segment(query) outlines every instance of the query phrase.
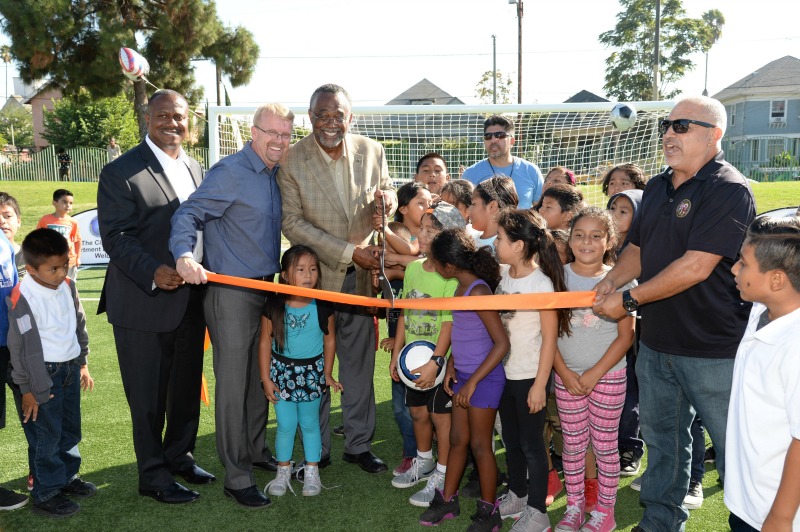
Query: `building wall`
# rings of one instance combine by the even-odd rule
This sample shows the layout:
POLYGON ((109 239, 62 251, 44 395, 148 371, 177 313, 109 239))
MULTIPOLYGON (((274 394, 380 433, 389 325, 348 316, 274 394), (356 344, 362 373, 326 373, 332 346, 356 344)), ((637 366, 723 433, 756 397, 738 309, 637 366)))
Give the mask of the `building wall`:
POLYGON ((43 119, 43 109, 53 110, 54 100, 60 100, 63 96, 60 89, 51 85, 47 85, 44 89, 32 97, 30 101, 32 111, 34 138, 34 144, 37 150, 47 147, 49 144, 42 134, 44 130, 43 119))

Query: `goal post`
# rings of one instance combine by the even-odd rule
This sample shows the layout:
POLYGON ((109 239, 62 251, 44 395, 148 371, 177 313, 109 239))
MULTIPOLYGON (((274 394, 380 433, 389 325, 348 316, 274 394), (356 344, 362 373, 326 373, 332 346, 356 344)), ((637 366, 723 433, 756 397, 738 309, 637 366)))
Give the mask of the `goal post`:
MULTIPOLYGON (((674 105, 673 101, 630 103, 637 111, 636 123, 626 131, 617 130, 611 123, 610 112, 616 102, 518 105, 419 105, 357 107, 353 109, 354 121, 349 131, 369 137, 381 143, 386 151, 390 176, 395 183, 402 183, 413 177, 418 159, 427 152, 435 151, 443 155, 452 179, 459 178, 462 169, 486 157, 482 135, 484 119, 493 114, 504 114, 515 123, 515 143, 512 154, 537 164, 545 175, 553 166, 565 166, 573 171, 588 203, 605 206, 605 199, 598 186, 607 170, 618 164, 634 163, 640 166, 648 177, 657 174, 663 163, 663 156, 658 129, 658 121, 666 117, 674 105)), ((256 107, 214 107, 209 107, 209 161, 211 165, 221 158, 239 151, 250 136, 250 127, 256 107)), ((292 144, 312 131, 306 108, 292 108, 295 114, 292 144)))

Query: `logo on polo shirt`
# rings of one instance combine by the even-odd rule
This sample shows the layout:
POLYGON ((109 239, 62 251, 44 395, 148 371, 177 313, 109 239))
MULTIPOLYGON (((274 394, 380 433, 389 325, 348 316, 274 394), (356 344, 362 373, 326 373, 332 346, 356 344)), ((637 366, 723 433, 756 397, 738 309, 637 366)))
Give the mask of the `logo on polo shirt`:
POLYGON ((686 216, 689 212, 691 208, 691 201, 688 199, 683 199, 679 204, 676 209, 676 214, 678 218, 682 218, 686 216))

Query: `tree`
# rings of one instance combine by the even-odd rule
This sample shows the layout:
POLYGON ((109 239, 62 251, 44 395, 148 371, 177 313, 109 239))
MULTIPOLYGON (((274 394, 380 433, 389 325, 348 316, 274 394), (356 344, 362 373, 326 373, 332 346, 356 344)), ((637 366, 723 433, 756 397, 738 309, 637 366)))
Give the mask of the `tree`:
MULTIPOLYGON (((494 91, 493 74, 494 72, 491 70, 484 73, 476 86, 475 93, 481 102, 485 104, 493 103, 493 89, 494 91)), ((496 100, 498 104, 503 104, 512 103, 511 94, 512 94, 513 82, 509 75, 503 76, 501 71, 496 70, 497 90, 497 95, 496 100)))
MULTIPOLYGON (((608 95, 623 101, 650 100, 656 99, 653 93, 653 64, 655 32, 655 0, 620 0, 623 11, 617 14, 617 23, 613 30, 602 33, 598 40, 607 47, 615 49, 606 60, 606 72, 604 89, 608 95)), ((710 24, 703 19, 687 18, 681 0, 662 0, 659 65, 660 81, 658 99, 670 99, 680 92, 669 88, 695 66, 689 57, 692 52, 702 50, 710 31, 710 24)))
POLYGON ((128 96, 122 95, 106 98, 93 98, 87 89, 83 89, 78 93, 56 102, 52 111, 44 110, 44 138, 50 143, 59 147, 70 148, 79 146, 105 148, 110 138, 114 136, 123 151, 136 145, 139 140, 137 124, 128 96))
POLYGON ((3 144, 11 142, 19 147, 33 147, 33 125, 31 112, 21 107, 17 107, 0 111, 0 134, 7 141, 3 144))
MULTIPOLYGON (((48 76, 68 95, 75 95, 84 87, 93 98, 116 96, 131 83, 121 73, 116 57, 120 47, 136 48, 149 62, 152 68, 148 78, 155 86, 174 89, 184 94, 192 105, 202 99, 202 89, 196 87, 191 59, 212 58, 235 87, 247 83, 260 53, 251 33, 243 28, 224 28, 217 15, 214 0, 39 0, 35 2, 20 2, 16 0, 0 0, 0 24, 11 40, 11 54, 18 63, 21 77, 28 83, 48 76)), ((143 110, 147 100, 145 81, 136 81, 134 85, 134 102, 141 138, 145 133, 143 110)))
POLYGON ((703 95, 708 97, 707 85, 708 63, 708 54, 710 50, 719 39, 721 35, 721 29, 725 22, 723 14, 718 9, 713 9, 703 13, 702 18, 707 25, 707 30, 703 37, 703 51, 705 55, 706 71, 703 95))

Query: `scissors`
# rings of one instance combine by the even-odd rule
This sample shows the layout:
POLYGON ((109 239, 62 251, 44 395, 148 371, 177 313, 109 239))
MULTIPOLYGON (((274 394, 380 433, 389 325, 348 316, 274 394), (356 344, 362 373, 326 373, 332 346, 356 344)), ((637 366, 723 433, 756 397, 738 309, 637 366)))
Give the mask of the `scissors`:
POLYGON ((394 293, 385 273, 386 234, 386 227, 387 225, 385 203, 381 199, 382 221, 382 246, 379 258, 379 280, 383 299, 389 301, 392 308, 394 308, 394 293))

